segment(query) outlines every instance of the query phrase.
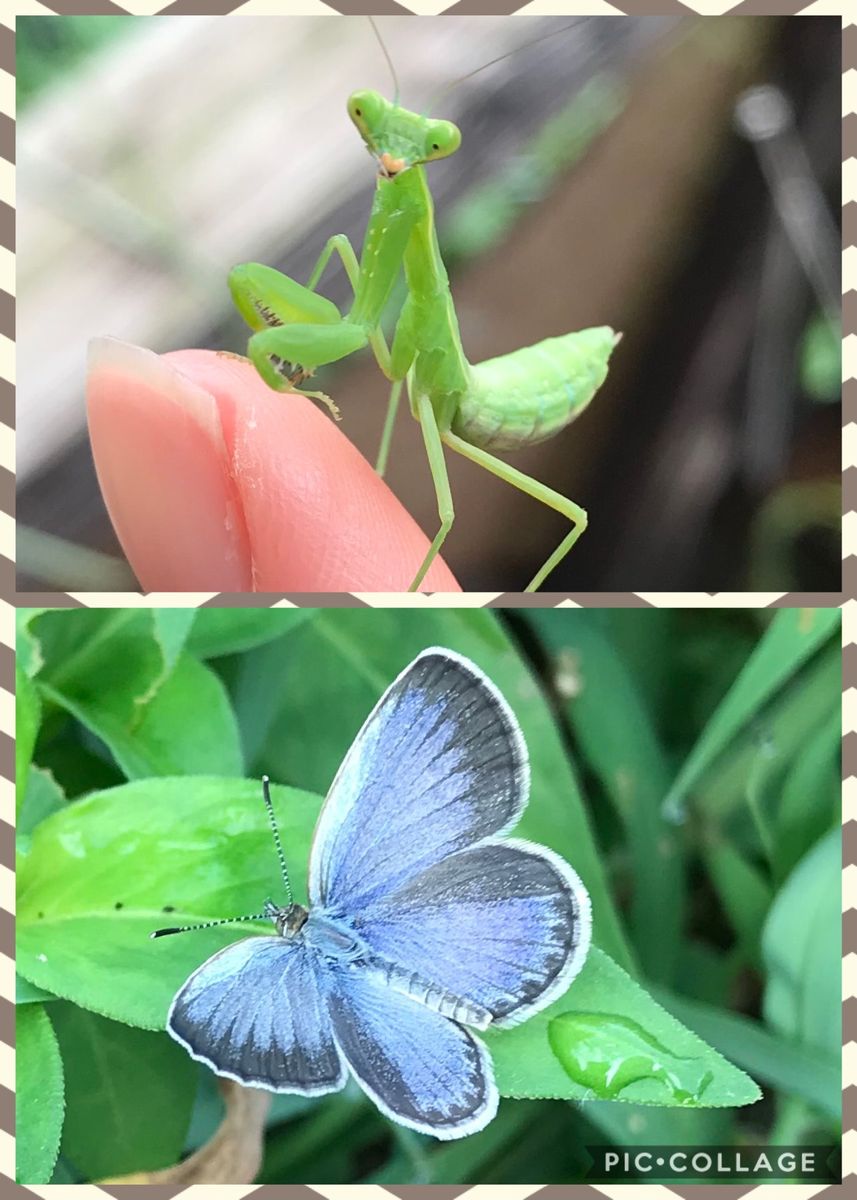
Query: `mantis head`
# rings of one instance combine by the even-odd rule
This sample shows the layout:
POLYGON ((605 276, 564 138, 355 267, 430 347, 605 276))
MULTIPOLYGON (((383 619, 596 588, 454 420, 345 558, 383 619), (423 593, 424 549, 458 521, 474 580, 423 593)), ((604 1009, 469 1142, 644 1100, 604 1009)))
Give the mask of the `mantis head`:
POLYGON ((380 172, 385 178, 393 178, 409 167, 449 156, 457 150, 461 141, 460 131, 452 122, 427 118, 390 103, 375 91, 354 92, 348 99, 348 112, 370 152, 378 161, 380 172))

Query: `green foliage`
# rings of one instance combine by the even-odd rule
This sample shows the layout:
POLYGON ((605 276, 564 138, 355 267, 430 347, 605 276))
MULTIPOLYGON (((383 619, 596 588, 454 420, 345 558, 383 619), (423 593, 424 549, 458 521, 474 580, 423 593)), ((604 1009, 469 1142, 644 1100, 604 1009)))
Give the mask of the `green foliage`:
POLYGON ((196 1089, 197 1071, 192 1059, 165 1033, 147 1032, 111 1021, 62 1000, 51 1007, 51 1018, 62 1054, 65 1073, 67 1110, 62 1139, 62 1154, 84 1177, 97 1179, 135 1171, 169 1166, 178 1159, 185 1141, 196 1089))
POLYGON ((827 963, 841 956, 841 888, 840 884, 841 844, 838 829, 832 829, 807 852, 781 888, 767 916, 762 935, 762 949, 767 968, 767 981, 764 999, 764 1013, 767 1023, 787 1038, 835 1055, 841 1044, 840 1012, 841 987, 836 976, 827 969, 827 963))
POLYGON ((20 811, 26 792, 32 754, 41 720, 41 705, 37 690, 19 664, 16 668, 16 729, 15 752, 16 782, 16 816, 20 818, 20 811))
MULTIPOLYGON (((267 896, 281 896, 282 885, 258 782, 197 776, 133 782, 80 800, 38 825, 26 850, 19 854, 17 943, 19 972, 32 983, 103 1016, 148 1030, 163 1030, 170 1001, 181 983, 204 958, 236 939, 236 928, 209 929, 192 937, 150 940, 149 933, 161 927, 260 910, 267 896)), ((321 800, 318 796, 274 786, 272 793, 296 895, 304 897, 309 841, 321 800)))
POLYGON ((613 612, 538 610, 502 617, 483 610, 32 610, 19 616, 24 724, 29 730, 18 841, 19 1095, 19 1180, 76 1182, 166 1166, 211 1137, 222 1113, 213 1079, 162 1032, 171 997, 190 972, 221 946, 271 926, 229 926, 152 942, 154 929, 257 911, 283 888, 257 781, 267 771, 295 894, 304 898, 310 841, 321 800, 350 742, 383 689, 420 649, 442 644, 472 658, 500 688, 520 719, 532 761, 533 793, 519 832, 567 857, 585 881, 593 900, 596 945, 567 993, 521 1026, 486 1033, 503 1099, 497 1119, 473 1137, 443 1144, 391 1125, 353 1085, 329 1098, 275 1097, 268 1124, 262 1182, 391 1183, 571 1182, 586 1175, 586 1145, 781 1139, 835 1140, 839 1112, 838 613, 613 612), (774 1103, 761 1110, 756 1078, 774 1103))
POLYGON ((16 1015, 16 1061, 17 1071, 16 1104, 16 1179, 31 1184, 49 1183, 58 1153, 64 1113, 63 1066, 53 1028, 43 1006, 35 1002, 19 1009, 16 1015))
POLYGON ((19 837, 31 833, 37 824, 52 812, 58 811, 64 806, 65 796, 50 771, 39 767, 34 767, 28 774, 24 787, 18 786, 18 796, 23 795, 23 802, 19 806, 17 829, 19 837))
POLYGON ((576 613, 574 651, 565 644, 568 617, 559 610, 534 611, 529 620, 549 652, 555 655, 556 668, 555 685, 565 702, 568 718, 583 759, 598 778, 626 831, 636 884, 630 917, 633 942, 640 957, 640 967, 651 980, 672 978, 682 919, 683 864, 676 830, 663 822, 659 808, 670 781, 670 768, 637 685, 614 644, 599 626, 599 615, 595 610, 576 613))

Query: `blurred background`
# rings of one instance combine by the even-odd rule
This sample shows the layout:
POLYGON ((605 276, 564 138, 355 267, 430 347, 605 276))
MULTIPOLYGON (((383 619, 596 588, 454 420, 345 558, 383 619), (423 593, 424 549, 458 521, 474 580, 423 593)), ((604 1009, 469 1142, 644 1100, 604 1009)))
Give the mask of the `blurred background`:
MULTIPOLYGON (((529 609, 89 609, 19 610, 19 725, 33 761, 18 797, 18 1027, 38 1008, 56 1032, 65 1083, 52 1093, 44 1060, 18 1053, 19 1172, 28 1183, 21 1156, 54 1116, 59 1162, 47 1161, 44 1182, 76 1183, 165 1169, 221 1137, 203 1178, 199 1159, 182 1163, 172 1181, 413 1184, 573 1182, 587 1177, 588 1146, 719 1145, 838 1147, 841 1131, 841 618, 837 609, 529 609), (434 644, 468 656, 502 689, 525 731, 534 782, 521 833, 566 854, 592 895, 596 945, 623 966, 664 1008, 757 1082, 763 1098, 741 1107, 697 1107, 691 1090, 681 1097, 666 1082, 680 1065, 667 1034, 656 1061, 669 1064, 640 1104, 634 1081, 652 1070, 637 1041, 611 1043, 619 1065, 637 1064, 616 1100, 503 1099, 495 1121, 461 1141, 438 1142, 387 1121, 353 1083, 339 1094, 309 1098, 228 1088, 226 1109, 214 1076, 157 1029, 172 990, 210 953, 243 935, 233 926, 150 943, 150 930, 169 923, 253 911, 262 896, 279 897, 281 885, 259 794, 259 777, 324 795, 354 736, 385 687, 418 652, 434 644), (86 796, 139 780, 115 796, 113 810, 86 796), (128 1014, 157 992, 154 1021, 128 1014), (199 789, 221 784, 220 803, 198 801, 199 789), (175 787, 167 825, 157 794, 175 787)), ((293 793, 278 811, 296 895, 301 899, 311 822, 294 817, 315 811, 293 793)))
MULTIPOLYGON (((433 111, 460 123, 463 148, 428 171, 466 352, 474 362, 580 327, 608 323, 625 332, 606 385, 580 420, 555 438, 510 460, 589 509, 591 529, 550 581, 551 590, 838 590, 840 585, 839 240, 840 23, 837 18, 616 18, 380 18, 378 24, 399 76, 403 103, 422 112, 443 89, 494 58, 509 56, 451 89, 433 111)), ((360 247, 374 187, 372 166, 345 112, 345 99, 358 86, 392 92, 389 70, 366 18, 23 17, 18 26, 18 533, 19 589, 134 587, 101 501, 86 437, 83 388, 87 340, 106 333, 161 351, 195 345, 243 352, 248 332, 231 307, 225 279, 234 262, 258 259, 304 281, 329 234, 343 231, 360 247)), ((466 589, 519 589, 565 532, 562 519, 452 454, 448 458, 457 518, 445 557, 466 589)), ((387 396, 386 383, 369 354, 323 370, 319 384, 339 402, 347 436, 374 460, 387 396)), ((419 427, 403 412, 394 439, 388 482, 430 537, 438 521, 419 427)), ((350 295, 343 272, 331 264, 320 289, 347 310, 350 295)))

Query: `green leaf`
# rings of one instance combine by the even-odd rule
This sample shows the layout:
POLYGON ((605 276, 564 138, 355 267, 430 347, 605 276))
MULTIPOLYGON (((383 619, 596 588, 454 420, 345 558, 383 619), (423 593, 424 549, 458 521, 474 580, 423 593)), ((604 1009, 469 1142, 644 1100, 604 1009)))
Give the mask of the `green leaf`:
POLYGON ((488 1031, 485 1036, 494 1058, 500 1094, 519 1097, 553 1097, 573 1100, 608 1099, 647 1104, 696 1108, 745 1105, 755 1102, 761 1094, 756 1084, 657 1004, 650 995, 602 951, 593 946, 581 972, 563 997, 515 1029, 488 1031))
POLYGON ((447 647, 472 659, 501 690, 518 717, 529 751, 532 779, 530 801, 518 828, 520 835, 554 848, 573 865, 591 893, 598 941, 625 964, 631 959, 610 894, 577 781, 548 705, 534 677, 493 613, 485 611, 447 610, 320 610, 313 621, 241 659, 231 687, 250 772, 268 772, 273 778, 325 794, 353 738, 385 688, 420 651, 432 645, 447 647))
POLYGON ((219 771, 227 775, 241 774, 243 768, 238 729, 223 684, 212 670, 185 652, 179 659, 173 671, 130 722, 122 707, 114 707, 110 693, 100 696, 97 701, 76 701, 49 686, 43 686, 44 693, 104 741, 126 776, 132 779, 188 773, 219 771))
POLYGON ((19 814, 24 801, 32 756, 41 720, 41 706, 37 690, 28 675, 16 663, 16 715, 15 738, 16 798, 16 815, 19 814))
POLYGON ((827 1054, 800 1045, 771 1033, 761 1023, 745 1016, 655 989, 656 998, 671 1012, 722 1053, 771 1087, 801 1098, 836 1121, 841 1120, 841 1070, 839 1053, 827 1054))
MULTIPOLYGON (((542 1102, 529 1101, 502 1101, 496 1118, 484 1129, 468 1137, 440 1143, 431 1149, 425 1168, 428 1177, 425 1182, 450 1185, 498 1178, 491 1165, 510 1145, 523 1144, 530 1148, 538 1125, 544 1125, 549 1106, 542 1102)), ((372 1176, 370 1182, 395 1186, 399 1179, 389 1169, 372 1176)))
POLYGON ((45 608, 18 608, 16 612, 16 666, 20 666, 27 675, 31 677, 39 671, 43 663, 43 659, 38 639, 31 630, 31 624, 36 617, 49 610, 45 608))
POLYGON ((813 845, 832 824, 838 825, 841 788, 841 697, 835 696, 829 713, 795 756, 784 781, 774 815, 776 823, 776 864, 778 879, 783 880, 809 847, 813 845))
POLYGON ((188 649, 199 658, 210 658, 245 651, 276 639, 290 632, 315 616, 315 610, 308 608, 276 609, 254 608, 209 608, 196 610, 196 618, 189 638, 188 649))
POLYGON ((840 613, 838 609, 811 608, 807 609, 784 609, 778 612, 733 685, 706 726, 678 775, 664 803, 668 811, 679 812, 686 796, 703 774, 736 736, 750 724, 756 715, 823 645, 832 639, 839 641, 840 613))
POLYGON ((50 771, 34 766, 30 772, 24 802, 19 813, 16 830, 18 836, 29 834, 39 822, 52 813, 65 807, 66 797, 50 771))
POLYGON ((634 945, 639 955, 642 973, 652 979, 672 979, 680 938, 684 894, 681 846, 677 829, 664 819, 660 806, 672 776, 638 689, 601 627, 600 612, 582 610, 568 612, 554 609, 529 612, 528 619, 550 653, 553 679, 580 750, 615 807, 627 830, 627 842, 633 866, 633 894, 631 912, 634 945))
POLYGON ((161 609, 157 608, 152 610, 155 637, 161 647, 166 674, 172 670, 186 644, 197 615, 197 609, 193 608, 161 609))
POLYGON ((188 1128, 197 1084, 197 1068, 187 1053, 166 1034, 134 1029, 86 1011, 61 1000, 50 1009, 61 1051, 66 1076, 66 1112, 61 1151, 87 1178, 96 1179, 170 1166, 179 1160, 188 1128))
POLYGON ((55 1035, 49 1019, 41 1005, 31 1004, 18 1010, 16 1018, 16 1179, 23 1184, 43 1184, 49 1182, 57 1159, 63 1122, 64 1099, 63 1088, 63 1067, 55 1035))
MULTIPOLYGON (((18 872, 17 957, 19 972, 29 981, 96 1013, 142 1028, 163 1029, 171 997, 195 967, 220 948, 251 932, 270 932, 270 924, 231 926, 152 941, 149 934, 159 927, 258 912, 267 897, 280 898, 284 892, 258 781, 182 777, 141 781, 92 794, 41 822, 34 830, 29 848, 21 854, 18 872)), ((272 795, 296 897, 305 895, 309 845, 321 798, 289 789, 273 787, 272 795)))
POLYGON ((15 999, 16 1005, 39 1003, 56 999, 54 995, 32 984, 16 972, 16 995, 15 999))
POLYGON ((768 973, 763 1006, 766 1021, 786 1037, 837 1055, 841 1045, 841 830, 835 827, 809 851, 792 872, 774 900, 762 936, 762 950, 768 973))
MULTIPOLYGON (((837 639, 831 639, 778 693, 734 738, 726 749, 700 779, 693 790, 693 810, 714 822, 723 823, 735 814, 748 810, 748 784, 761 774, 765 779, 767 800, 772 801, 770 767, 775 777, 812 737, 819 723, 825 720, 832 704, 841 702, 841 649, 837 639)), ((775 815, 765 814, 766 822, 775 815)))
POLYGON ((43 612, 32 621, 31 630, 38 638, 44 662, 38 677, 40 682, 86 710, 97 711, 103 706, 129 724, 137 717, 139 707, 150 699, 168 673, 163 650, 155 635, 153 609, 79 609, 43 612))

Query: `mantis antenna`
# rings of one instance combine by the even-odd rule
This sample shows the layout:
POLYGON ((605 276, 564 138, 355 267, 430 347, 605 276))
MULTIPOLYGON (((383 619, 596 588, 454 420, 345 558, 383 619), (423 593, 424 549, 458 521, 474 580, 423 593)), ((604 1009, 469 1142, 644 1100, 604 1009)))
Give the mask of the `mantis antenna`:
POLYGON ((394 65, 392 59, 380 32, 375 19, 367 14, 370 23, 389 67, 393 81, 394 87, 394 94, 393 105, 398 107, 400 90, 399 83, 394 65))
POLYGON ((515 54, 570 29, 579 27, 583 22, 592 18, 584 17, 569 23, 557 30, 552 30, 518 46, 495 58, 483 64, 446 85, 431 98, 428 108, 422 115, 428 117, 432 109, 439 101, 460 84, 486 69, 501 62, 515 54))

